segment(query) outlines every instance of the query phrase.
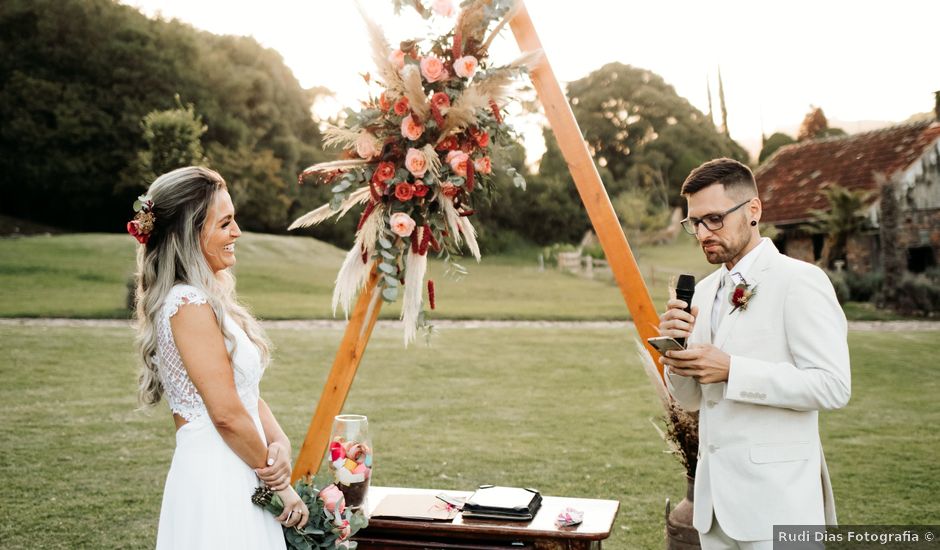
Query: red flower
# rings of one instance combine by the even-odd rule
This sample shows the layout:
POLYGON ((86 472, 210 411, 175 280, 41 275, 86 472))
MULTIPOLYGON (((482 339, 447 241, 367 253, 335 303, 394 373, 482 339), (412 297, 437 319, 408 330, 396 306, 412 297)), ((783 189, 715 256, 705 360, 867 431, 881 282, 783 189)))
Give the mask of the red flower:
POLYGON ((395 173, 395 167, 394 163, 385 161, 387 162, 380 162, 377 167, 373 175, 372 180, 376 183, 383 184, 392 178, 395 173))
POLYGON ((427 286, 428 294, 430 309, 435 310, 435 289, 433 280, 427 280, 427 286))
POLYGON ((480 130, 476 128, 470 128, 469 133, 470 135, 479 147, 486 147, 489 145, 490 139, 488 132, 480 130))
POLYGON ((449 151, 454 150, 458 148, 458 142, 456 136, 450 135, 445 138, 439 143, 436 145, 435 149, 441 151, 449 151))
POLYGON ((732 298, 732 302, 734 305, 739 307, 742 300, 744 296, 744 289, 739 287, 734 289, 734 293, 732 298))
POLYGON ((460 192, 460 188, 450 183, 444 183, 442 186, 442 193, 445 197, 452 198, 456 197, 460 192))
POLYGON ((401 97, 394 105, 394 112, 396 115, 403 116, 409 111, 409 103, 407 97, 401 97))
POLYGON ((435 106, 439 109, 447 108, 451 105, 449 96, 443 92, 437 92, 432 95, 431 100, 431 104, 435 106))
POLYGON ((419 180, 413 185, 413 190, 414 196, 421 198, 426 196, 429 191, 429 187, 419 180))
POLYGON ((413 196, 415 191, 413 185, 406 183, 402 183, 395 186, 395 195, 398 200, 402 202, 409 201, 413 196))
POLYGON ((141 244, 145 244, 148 242, 150 235, 140 233, 138 223, 135 219, 127 223, 127 229, 128 233, 132 236, 141 244))

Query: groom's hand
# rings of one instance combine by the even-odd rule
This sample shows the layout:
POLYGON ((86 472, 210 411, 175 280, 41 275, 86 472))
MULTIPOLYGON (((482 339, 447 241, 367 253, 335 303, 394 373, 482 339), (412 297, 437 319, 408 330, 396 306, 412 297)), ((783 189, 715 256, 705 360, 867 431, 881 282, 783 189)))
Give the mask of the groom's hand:
POLYGON ((695 378, 699 382, 703 384, 709 384, 728 381, 731 356, 711 344, 691 344, 688 349, 671 351, 667 352, 661 361, 670 367, 671 373, 695 378))
POLYGON ((690 314, 684 310, 689 305, 684 301, 673 298, 667 302, 667 309, 660 318, 659 331, 659 336, 666 336, 674 338, 689 338, 694 328, 695 321, 699 310, 698 306, 693 306, 690 314))
POLYGON ((289 451, 282 443, 275 441, 268 446, 267 453, 267 467, 255 470, 257 475, 271 490, 277 491, 282 490, 290 486, 290 479, 291 469, 289 451))

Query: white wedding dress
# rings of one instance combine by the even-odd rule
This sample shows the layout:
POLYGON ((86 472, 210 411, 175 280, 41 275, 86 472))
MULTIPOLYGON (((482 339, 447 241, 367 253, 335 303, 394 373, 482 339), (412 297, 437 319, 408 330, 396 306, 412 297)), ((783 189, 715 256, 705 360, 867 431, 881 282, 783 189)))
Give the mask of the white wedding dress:
MULTIPOLYGON (((285 544, 281 526, 272 514, 253 504, 249 498, 260 482, 252 468, 232 451, 214 427, 201 397, 188 376, 176 347, 170 325, 170 318, 185 304, 206 304, 206 296, 194 286, 177 284, 168 295, 158 320, 158 372, 165 391, 165 397, 172 410, 188 422, 176 432, 176 448, 166 481, 158 529, 156 549, 161 550, 199 549, 254 550, 285 549, 285 544)), ((259 387, 262 371, 259 352, 241 328, 230 317, 226 317, 225 326, 235 342, 226 342, 234 369, 234 378, 239 397, 255 422, 260 438, 264 442, 264 435, 258 412, 259 387)))

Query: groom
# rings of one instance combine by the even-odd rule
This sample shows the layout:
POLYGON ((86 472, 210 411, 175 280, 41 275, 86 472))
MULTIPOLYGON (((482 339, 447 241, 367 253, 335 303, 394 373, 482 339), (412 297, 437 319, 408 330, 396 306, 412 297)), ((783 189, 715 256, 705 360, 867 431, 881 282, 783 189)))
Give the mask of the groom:
POLYGON ((740 162, 725 158, 708 161, 691 172, 681 189, 688 202, 688 216, 682 223, 686 231, 696 237, 709 263, 721 266, 696 286, 690 314, 684 311, 687 303, 670 299, 660 324, 661 335, 688 339, 688 350, 668 352, 663 360, 670 392, 685 410, 700 410, 699 457, 696 473, 694 519, 704 549, 772 549, 773 525, 819 525, 836 523, 832 491, 818 433, 818 411, 842 408, 850 398, 850 374, 846 320, 827 275, 818 267, 780 254, 769 239, 760 237, 758 223, 763 209, 752 172, 740 162))

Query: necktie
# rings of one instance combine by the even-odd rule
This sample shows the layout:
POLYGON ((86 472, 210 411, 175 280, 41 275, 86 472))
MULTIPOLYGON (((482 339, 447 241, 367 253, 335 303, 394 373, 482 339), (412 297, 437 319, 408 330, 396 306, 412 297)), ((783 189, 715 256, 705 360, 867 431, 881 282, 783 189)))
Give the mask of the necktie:
POLYGON ((722 278, 722 283, 719 288, 717 294, 717 319, 714 315, 711 327, 711 334, 713 343, 721 323, 724 322, 730 311, 730 295, 735 286, 735 283, 730 272, 726 272, 722 278))

